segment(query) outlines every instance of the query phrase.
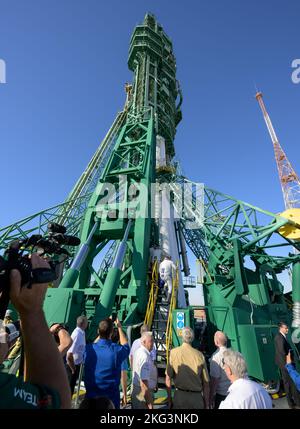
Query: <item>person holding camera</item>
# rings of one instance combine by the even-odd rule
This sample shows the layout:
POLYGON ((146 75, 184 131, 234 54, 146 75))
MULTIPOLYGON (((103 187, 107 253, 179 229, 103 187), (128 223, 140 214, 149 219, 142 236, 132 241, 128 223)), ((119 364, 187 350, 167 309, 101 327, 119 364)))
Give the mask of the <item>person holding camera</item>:
POLYGON ((58 350, 63 359, 64 362, 66 362, 66 356, 67 352, 70 348, 73 342, 73 341, 68 331, 68 327, 63 323, 54 323, 49 327, 50 332, 53 336, 58 348, 58 350))
POLYGON ((87 344, 85 352, 84 363, 84 381, 86 389, 86 398, 94 398, 102 396, 109 398, 113 403, 116 409, 120 409, 120 393, 119 388, 121 376, 121 366, 123 361, 128 358, 130 350, 126 336, 122 330, 122 326, 118 318, 113 322, 110 317, 101 321, 98 329, 99 339, 93 343, 87 344), (113 343, 111 338, 113 333, 114 323, 118 330, 120 344, 113 343))
MULTIPOLYGON (((19 271, 14 269, 10 273, 10 300, 20 316, 24 345, 25 365, 25 373, 24 377, 26 381, 9 374, 0 373, 0 409, 71 408, 69 384, 63 362, 47 326, 43 309, 43 304, 48 284, 32 284, 30 288, 21 285, 21 276, 19 271)), ((3 328, 0 332, 0 365, 6 357, 9 346, 6 332, 3 328)), ((31 261, 32 269, 50 268, 48 262, 36 254, 31 254, 31 261)))

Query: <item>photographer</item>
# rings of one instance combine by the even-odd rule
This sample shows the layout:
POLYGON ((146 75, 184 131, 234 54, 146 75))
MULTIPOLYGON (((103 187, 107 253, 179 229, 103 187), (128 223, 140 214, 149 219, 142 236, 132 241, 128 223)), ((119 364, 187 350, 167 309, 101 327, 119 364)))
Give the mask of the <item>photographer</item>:
MULTIPOLYGON (((12 375, 0 373, 0 408, 5 409, 69 408, 70 408, 70 390, 65 369, 55 343, 49 331, 42 308, 45 295, 47 288, 47 284, 32 284, 31 288, 21 287, 21 277, 19 271, 13 269, 10 274, 10 300, 19 314, 21 321, 24 344, 25 364, 25 381, 12 375)), ((0 364, 5 358, 8 352, 7 335, 3 329, 0 333, 0 364)), ((49 264, 36 254, 32 254, 31 259, 32 269, 41 268, 49 268, 49 264)))
POLYGON ((66 356, 67 352, 70 348, 71 347, 73 342, 71 337, 67 329, 68 329, 66 325, 61 323, 55 323, 50 326, 50 332, 53 336, 58 348, 58 350, 61 355, 64 359, 65 362, 66 360, 66 356))

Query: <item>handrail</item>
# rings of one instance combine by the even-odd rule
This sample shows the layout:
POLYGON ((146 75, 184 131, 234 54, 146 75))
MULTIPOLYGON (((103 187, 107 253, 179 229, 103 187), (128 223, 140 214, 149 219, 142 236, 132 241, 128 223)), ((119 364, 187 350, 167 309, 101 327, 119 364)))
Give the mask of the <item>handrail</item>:
POLYGON ((210 273, 208 269, 208 265, 206 261, 204 261, 201 257, 201 259, 199 258, 198 260, 202 266, 208 276, 210 281, 212 282, 212 279, 210 273))
POLYGON ((153 265, 152 268, 152 273, 150 282, 151 286, 150 290, 149 299, 146 312, 144 323, 146 325, 151 329, 152 324, 154 315, 158 292, 158 261, 156 260, 153 265))
POLYGON ((172 324, 173 320, 173 310, 176 308, 177 304, 177 294, 179 283, 179 272, 178 261, 176 264, 176 272, 175 279, 173 279, 173 284, 171 298, 169 307, 169 311, 167 324, 166 333, 166 352, 167 366, 169 362, 169 355, 172 347, 172 343, 173 337, 172 339, 173 328, 172 324))

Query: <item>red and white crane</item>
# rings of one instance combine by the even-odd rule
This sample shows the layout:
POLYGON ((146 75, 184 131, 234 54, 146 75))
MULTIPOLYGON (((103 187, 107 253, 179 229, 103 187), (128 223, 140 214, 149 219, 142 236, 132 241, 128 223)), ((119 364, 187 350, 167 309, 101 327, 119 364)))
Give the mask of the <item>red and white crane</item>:
POLYGON ((261 108, 267 128, 269 132, 273 145, 278 171, 280 181, 286 210, 294 208, 300 208, 300 181, 298 176, 292 166, 281 146, 278 139, 267 111, 263 100, 261 92, 257 92, 255 96, 261 108))

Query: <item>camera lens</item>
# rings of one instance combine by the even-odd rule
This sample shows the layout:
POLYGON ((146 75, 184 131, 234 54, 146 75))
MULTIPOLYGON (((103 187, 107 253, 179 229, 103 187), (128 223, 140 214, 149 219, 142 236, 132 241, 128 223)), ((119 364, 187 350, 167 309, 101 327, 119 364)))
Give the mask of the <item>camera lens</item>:
POLYGON ((60 234, 56 234, 52 237, 60 244, 63 245, 74 246, 78 246, 80 243, 80 239, 77 237, 69 235, 60 234))
POLYGON ((76 246, 80 245, 80 241, 81 242, 79 238, 74 236, 66 235, 64 235, 64 244, 67 245, 72 246, 76 246))
POLYGON ((48 224, 48 230, 53 233, 56 233, 65 234, 66 230, 67 230, 65 226, 64 226, 53 222, 48 224))

